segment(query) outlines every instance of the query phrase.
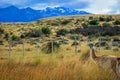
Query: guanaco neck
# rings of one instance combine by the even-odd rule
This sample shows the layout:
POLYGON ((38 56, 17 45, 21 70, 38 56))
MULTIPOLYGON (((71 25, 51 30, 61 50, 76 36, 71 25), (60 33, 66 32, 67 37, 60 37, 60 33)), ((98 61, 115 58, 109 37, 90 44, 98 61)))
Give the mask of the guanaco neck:
POLYGON ((94 60, 96 57, 95 53, 94 48, 90 48, 90 58, 94 60))

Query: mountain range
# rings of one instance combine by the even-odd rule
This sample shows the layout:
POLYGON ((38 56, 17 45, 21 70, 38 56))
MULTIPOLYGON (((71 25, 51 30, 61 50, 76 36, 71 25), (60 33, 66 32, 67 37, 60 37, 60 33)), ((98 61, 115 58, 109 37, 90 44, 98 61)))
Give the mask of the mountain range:
POLYGON ((0 22, 28 22, 43 18, 51 17, 56 16, 61 16, 76 15, 91 14, 91 13, 84 11, 80 11, 68 8, 62 7, 56 7, 52 8, 48 7, 46 9, 40 10, 35 10, 29 7, 20 9, 14 6, 10 6, 5 8, 0 8, 0 22))

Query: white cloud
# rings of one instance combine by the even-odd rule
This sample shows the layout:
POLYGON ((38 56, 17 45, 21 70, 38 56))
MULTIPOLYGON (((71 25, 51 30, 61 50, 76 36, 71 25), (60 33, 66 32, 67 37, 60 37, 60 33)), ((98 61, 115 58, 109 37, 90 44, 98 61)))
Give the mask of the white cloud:
POLYGON ((23 3, 23 4, 29 0, 1 0, 0 2, 4 4, 5 3, 14 4, 12 5, 19 4, 23 3))
POLYGON ((33 5, 30 7, 37 10, 41 10, 44 9, 48 7, 54 8, 55 7, 59 7, 59 5, 51 4, 47 5, 49 4, 42 3, 38 3, 38 4, 33 5))
POLYGON ((116 0, 105 0, 107 1, 103 0, 99 0, 93 1, 95 0, 89 0, 91 4, 89 4, 91 5, 87 8, 83 10, 86 10, 93 13, 98 14, 105 14, 110 12, 111 10, 111 8, 113 5, 114 7, 117 2, 116 0))
POLYGON ((71 8, 80 10, 84 10, 92 13, 99 14, 115 13, 120 13, 120 4, 119 6, 120 0, 68 0, 70 1, 66 0, 0 0, 0 7, 8 6, 10 5, 14 5, 18 7, 32 7, 34 9, 43 9, 47 7, 57 7, 59 6, 71 8))
POLYGON ((29 4, 30 1, 33 1, 31 0, 0 0, 0 7, 4 7, 12 5, 19 7, 24 7, 24 6, 29 4))
POLYGON ((113 9, 109 12, 111 13, 120 14, 120 0, 116 0, 116 4, 110 8, 113 9))

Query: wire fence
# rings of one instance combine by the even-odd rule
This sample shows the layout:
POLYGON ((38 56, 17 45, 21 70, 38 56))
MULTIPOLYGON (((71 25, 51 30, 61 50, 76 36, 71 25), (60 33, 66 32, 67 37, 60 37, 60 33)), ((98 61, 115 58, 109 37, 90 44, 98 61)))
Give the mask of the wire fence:
MULTIPOLYGON (((60 42, 64 43, 62 42, 68 41, 63 38, 59 38, 61 39, 57 39, 45 41, 41 41, 37 40, 32 42, 29 42, 30 40, 29 41, 24 39, 20 41, 8 41, 8 46, 5 48, 1 49, 0 54, 1 57, 0 60, 8 60, 8 62, 13 58, 21 58, 19 59, 28 58, 32 58, 40 56, 41 51, 41 47, 49 42, 50 44, 51 42, 51 52, 52 50, 51 54, 55 53, 54 52, 54 41, 56 41, 60 43, 60 42), (26 58, 26 55, 31 55, 28 53, 35 53, 31 56, 33 57, 27 56, 26 58), (34 42, 34 46, 30 45, 29 46, 28 48, 28 41, 29 43, 29 44, 33 44, 34 42), (20 45, 18 46, 20 47, 16 48, 13 47, 17 45, 20 45), (27 48, 26 50, 26 46, 27 44, 27 48), (32 48, 29 48, 30 47, 32 48), (31 50, 32 49, 34 50, 31 50)), ((109 40, 111 41, 102 40, 102 38, 101 38, 96 42, 94 42, 90 39, 83 40, 79 40, 78 39, 79 43, 83 42, 83 41, 88 43, 93 42, 95 45, 97 51, 100 52, 104 49, 109 50, 110 50, 114 51, 119 52, 120 46, 120 41, 113 41, 113 39, 109 40)), ((75 51, 73 51, 76 55, 78 52, 78 46, 76 36, 74 40, 73 39, 74 44, 73 48, 74 48, 73 50, 75 51)))

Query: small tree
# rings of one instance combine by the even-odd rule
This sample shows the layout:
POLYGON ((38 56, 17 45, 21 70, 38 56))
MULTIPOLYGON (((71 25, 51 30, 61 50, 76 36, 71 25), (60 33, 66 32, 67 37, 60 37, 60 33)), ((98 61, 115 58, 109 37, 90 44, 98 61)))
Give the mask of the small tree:
POLYGON ((49 36, 51 33, 51 29, 48 27, 43 27, 41 30, 44 35, 49 36))

